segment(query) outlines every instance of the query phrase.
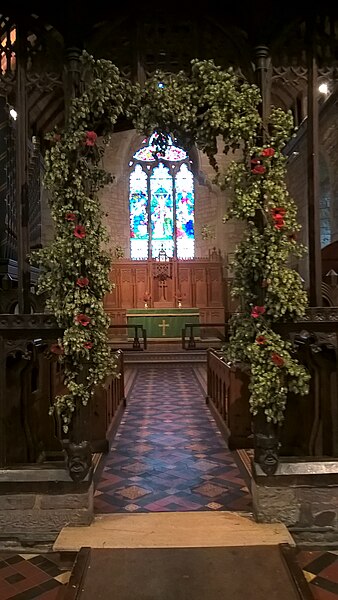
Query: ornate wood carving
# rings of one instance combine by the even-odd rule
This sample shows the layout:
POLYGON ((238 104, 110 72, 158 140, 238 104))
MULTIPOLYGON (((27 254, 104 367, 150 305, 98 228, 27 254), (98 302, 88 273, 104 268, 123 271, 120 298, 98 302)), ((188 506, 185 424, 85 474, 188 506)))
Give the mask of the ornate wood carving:
POLYGON ((145 261, 119 260, 113 264, 110 279, 117 287, 105 297, 105 306, 108 313, 117 316, 119 309, 138 308, 144 307, 146 293, 148 298, 147 303, 148 307, 177 307, 180 300, 182 307, 195 307, 204 309, 203 315, 207 315, 207 321, 212 322, 208 309, 213 309, 213 315, 217 317, 216 321, 224 320, 224 288, 225 284, 222 273, 222 259, 218 255, 210 259, 198 259, 183 261, 172 260, 171 276, 164 279, 160 277, 154 277, 154 260, 145 261), (164 293, 162 287, 164 283, 165 287, 164 293))

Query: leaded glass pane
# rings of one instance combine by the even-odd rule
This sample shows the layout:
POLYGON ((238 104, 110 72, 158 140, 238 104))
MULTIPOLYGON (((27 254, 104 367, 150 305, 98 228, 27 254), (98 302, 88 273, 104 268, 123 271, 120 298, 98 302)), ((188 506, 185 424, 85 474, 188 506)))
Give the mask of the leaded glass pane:
POLYGON ((146 260, 148 257, 148 240, 132 239, 131 240, 131 259, 136 260, 146 260))
POLYGON ((145 146, 136 152, 133 157, 138 160, 148 162, 153 162, 161 158, 165 160, 173 162, 176 162, 187 159, 187 153, 182 149, 174 145, 172 140, 169 136, 168 147, 166 148, 165 155, 156 154, 156 147, 154 143, 157 135, 155 132, 150 138, 147 146, 145 146))
POLYGON ((135 259, 148 258, 148 242, 149 238, 148 225, 148 202, 147 175, 140 165, 136 165, 134 170, 130 173, 130 190, 129 194, 130 214, 130 229, 131 251, 131 258, 135 259))
POLYGON ((194 198, 193 175, 188 169, 187 164, 182 164, 175 178, 176 200, 176 232, 177 254, 177 258, 186 259, 194 257, 194 198))
POLYGON ((157 256, 162 244, 168 255, 173 257, 173 180, 167 168, 161 163, 154 168, 150 180, 150 207, 151 213, 152 257, 157 256))

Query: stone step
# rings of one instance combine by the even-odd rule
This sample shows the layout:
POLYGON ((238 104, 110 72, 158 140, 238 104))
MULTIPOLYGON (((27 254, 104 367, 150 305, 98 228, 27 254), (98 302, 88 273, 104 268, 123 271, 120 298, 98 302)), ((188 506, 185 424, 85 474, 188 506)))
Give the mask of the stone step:
POLYGON ((205 350, 187 351, 165 351, 161 352, 157 351, 145 351, 124 351, 124 364, 147 363, 206 363, 207 359, 207 354, 205 350))

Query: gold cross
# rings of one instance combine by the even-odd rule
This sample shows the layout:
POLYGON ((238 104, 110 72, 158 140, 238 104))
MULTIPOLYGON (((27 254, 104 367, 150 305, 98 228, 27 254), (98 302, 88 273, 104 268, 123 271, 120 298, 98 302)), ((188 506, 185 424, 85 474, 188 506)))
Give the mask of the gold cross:
POLYGON ((169 324, 166 323, 164 319, 163 318, 162 323, 159 324, 158 327, 162 328, 162 336, 165 336, 166 332, 166 327, 169 327, 169 324))

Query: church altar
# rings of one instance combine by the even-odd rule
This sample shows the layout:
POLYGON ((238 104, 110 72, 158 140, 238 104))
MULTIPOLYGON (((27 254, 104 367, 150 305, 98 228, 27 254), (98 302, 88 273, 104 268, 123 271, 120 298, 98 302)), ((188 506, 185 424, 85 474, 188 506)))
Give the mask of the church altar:
POLYGON ((147 338, 181 338, 182 330, 186 323, 199 323, 199 312, 198 308, 150 308, 138 309, 129 309, 127 312, 127 323, 131 325, 134 324, 141 324, 146 330, 147 338))

